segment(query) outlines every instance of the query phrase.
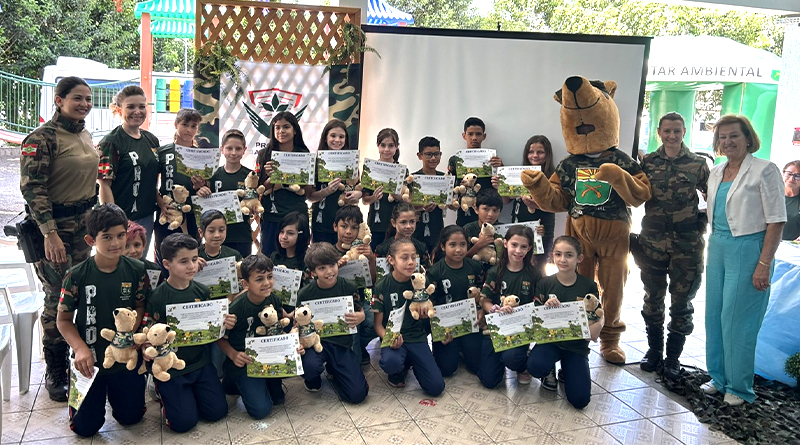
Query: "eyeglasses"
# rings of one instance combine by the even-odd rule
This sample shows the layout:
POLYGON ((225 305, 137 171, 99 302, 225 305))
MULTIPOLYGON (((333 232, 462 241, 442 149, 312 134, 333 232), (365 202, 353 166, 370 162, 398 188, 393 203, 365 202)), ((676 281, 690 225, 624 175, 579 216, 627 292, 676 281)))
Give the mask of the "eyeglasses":
POLYGON ((441 152, 428 152, 426 153, 422 153, 423 156, 427 159, 440 158, 442 154, 441 152))
POLYGON ((792 173, 788 171, 784 171, 783 174, 786 179, 792 179, 796 181, 800 181, 800 173, 792 173))

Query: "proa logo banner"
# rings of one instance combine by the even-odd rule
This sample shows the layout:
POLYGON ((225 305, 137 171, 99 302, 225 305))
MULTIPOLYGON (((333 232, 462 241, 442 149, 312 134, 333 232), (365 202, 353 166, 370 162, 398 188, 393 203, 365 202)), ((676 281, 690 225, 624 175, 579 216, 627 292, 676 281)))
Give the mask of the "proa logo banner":
POLYGON ((123 282, 121 285, 121 295, 126 298, 131 296, 132 290, 132 283, 128 282, 123 282))
POLYGON ((270 123, 274 115, 281 112, 291 112, 299 121, 309 104, 301 105, 301 101, 303 97, 303 93, 289 91, 276 88, 270 88, 262 90, 251 90, 249 93, 249 103, 243 100, 243 104, 246 109, 251 122, 257 131, 266 138, 270 138, 271 132, 271 128, 270 123))
POLYGON ((576 203, 583 205, 597 206, 606 203, 609 199, 611 191, 611 185, 607 182, 596 179, 596 175, 599 170, 598 168, 576 168, 575 199, 576 203))

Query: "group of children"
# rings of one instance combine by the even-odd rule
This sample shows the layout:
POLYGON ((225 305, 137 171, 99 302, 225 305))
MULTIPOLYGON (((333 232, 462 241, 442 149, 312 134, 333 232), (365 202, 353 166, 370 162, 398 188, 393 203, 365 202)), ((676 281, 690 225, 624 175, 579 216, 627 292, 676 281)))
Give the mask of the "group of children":
MULTIPOLYGON (((461 223, 444 227, 442 211, 434 205, 419 208, 403 202, 390 202, 382 190, 339 191, 337 180, 315 186, 305 195, 314 204, 310 225, 304 196, 278 190, 265 197, 261 236, 263 254, 251 254, 248 221, 240 232, 238 224, 227 224, 221 211, 207 210, 196 223, 198 237, 176 231, 156 241, 159 265, 143 259, 147 233, 118 207, 107 203, 92 210, 87 218, 87 242, 95 248, 95 255, 72 269, 65 278, 57 325, 74 352, 75 368, 86 377, 98 373, 79 410, 70 409, 70 426, 78 435, 91 436, 103 426, 107 398, 115 419, 125 426, 140 421, 145 409, 145 377, 118 364, 108 369, 94 366, 110 343, 97 334, 104 328, 114 329, 113 312, 120 307, 136 310, 137 327, 165 321, 165 305, 211 299, 209 288, 193 280, 206 261, 233 256, 239 261, 242 292, 231 296, 224 337, 210 345, 179 347, 176 355, 187 363, 183 370, 170 369, 170 381, 154 383, 167 425, 176 432, 189 431, 201 419, 214 422, 227 414, 226 394, 239 394, 249 415, 257 420, 268 416, 274 405, 285 402, 281 379, 248 377, 245 366, 253 361, 245 352, 245 339, 256 335, 260 311, 271 304, 282 317, 294 319, 295 311, 311 300, 353 295, 355 311, 345 316, 345 323, 359 334, 322 338, 323 351, 300 348, 305 390, 318 392, 325 371, 346 403, 361 403, 370 391, 361 365, 369 364, 368 343, 384 337, 390 312, 400 309, 406 312, 397 337, 389 346, 381 347, 379 364, 391 386, 403 387, 410 369, 425 393, 437 397, 445 388, 444 378, 455 374, 461 360, 486 388, 494 388, 503 380, 506 367, 516 372, 521 385, 541 377, 544 389, 557 390, 556 362, 560 361, 567 399, 577 408, 584 408, 591 398, 587 340, 517 347, 497 354, 489 337, 479 332, 429 344, 430 322, 425 309, 414 319, 403 293, 414 290, 411 279, 415 272, 425 271, 427 283, 436 286, 431 301, 435 305, 476 298, 479 324, 486 314, 512 311, 501 305, 501 296, 517 295, 521 304, 532 303, 554 306, 598 291, 594 282, 576 274, 577 265, 582 259, 580 244, 572 237, 560 237, 547 245, 547 223, 543 221, 547 257, 551 257, 559 272, 543 278, 543 262, 534 259, 535 233, 525 225, 514 225, 505 233, 496 265, 475 261, 472 254, 495 240, 479 231, 483 223, 495 224, 505 202, 490 183, 478 193, 475 206, 467 212, 459 210, 461 223), (339 276, 339 268, 348 261, 343 257, 355 240, 364 217, 356 203, 361 199, 371 207, 368 217, 374 240, 355 248, 367 258, 374 283, 377 257, 385 257, 391 268, 369 289, 339 276), (273 270, 277 265, 305 272, 295 306, 287 306, 273 292, 273 270)), ((189 181, 197 195, 241 187, 250 170, 240 164, 246 144, 242 133, 231 129, 221 140, 225 163, 206 184, 189 181)), ((294 115, 279 113, 273 120, 271 147, 284 151, 307 151, 294 115)), ((435 174, 442 153, 435 137, 420 140, 418 155, 423 167, 417 173, 435 174)), ((350 149, 345 125, 334 120, 325 127, 319 149, 350 149)), ((546 139, 525 146, 526 166, 540 161, 543 170, 552 169, 552 152, 546 139)), ((399 141, 396 131, 386 128, 377 136, 381 161, 397 162, 399 141)), ((465 123, 464 137, 470 148, 478 148, 485 137, 483 123, 473 117, 465 123)), ((529 212, 527 198, 516 198, 512 223, 545 219, 544 211, 529 212)), ((266 184, 273 167, 265 150, 258 154, 255 170, 266 184)), ((592 339, 596 339, 603 321, 591 325, 592 339)), ((139 362, 153 359, 142 352, 139 362)))

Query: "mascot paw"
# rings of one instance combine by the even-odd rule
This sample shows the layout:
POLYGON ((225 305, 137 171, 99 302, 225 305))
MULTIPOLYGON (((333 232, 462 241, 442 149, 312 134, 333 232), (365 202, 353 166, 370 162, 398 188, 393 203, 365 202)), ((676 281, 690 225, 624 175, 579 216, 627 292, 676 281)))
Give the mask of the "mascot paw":
POLYGON ((612 163, 605 163, 600 166, 595 178, 599 180, 608 182, 613 186, 620 183, 625 175, 631 175, 619 166, 619 165, 612 163))
POLYGON ((619 365, 624 365, 626 362, 626 355, 624 351, 620 348, 618 344, 608 345, 610 344, 604 344, 601 341, 601 346, 600 350, 601 354, 606 361, 612 364, 619 365))

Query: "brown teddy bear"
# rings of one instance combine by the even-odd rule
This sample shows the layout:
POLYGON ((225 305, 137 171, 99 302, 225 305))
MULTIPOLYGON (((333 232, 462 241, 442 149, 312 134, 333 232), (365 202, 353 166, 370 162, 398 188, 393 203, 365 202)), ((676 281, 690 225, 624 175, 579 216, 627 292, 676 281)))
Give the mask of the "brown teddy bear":
POLYGON ((579 240, 585 258, 578 266, 578 273, 587 277, 594 277, 603 291, 600 297, 608 321, 600 333, 601 346, 600 351, 607 362, 624 365, 626 358, 625 353, 619 346, 620 336, 626 325, 620 320, 623 292, 628 273, 627 265, 631 219, 629 206, 639 206, 651 197, 649 181, 636 161, 619 149, 619 112, 613 99, 617 86, 615 81, 591 81, 579 76, 567 78, 555 95, 555 99, 561 106, 562 133, 569 156, 560 162, 554 174, 548 179, 541 171, 527 170, 522 173, 522 181, 531 194, 538 207, 547 212, 568 212, 566 234, 579 240))
POLYGON ((363 221, 359 226, 359 230, 354 242, 350 245, 343 244, 343 247, 350 249, 344 256, 348 261, 352 261, 360 259, 366 259, 366 256, 357 252, 356 248, 361 245, 371 243, 371 231, 366 221, 363 221))
POLYGON ((186 203, 190 193, 183 185, 173 185, 172 196, 166 195, 161 195, 163 201, 168 207, 167 212, 162 212, 158 220, 159 224, 164 225, 168 224, 169 230, 175 230, 183 224, 184 218, 184 213, 188 213, 192 210, 190 205, 186 203))
POLYGON ((460 205, 462 210, 466 212, 475 205, 477 194, 481 190, 481 185, 476 182, 478 178, 476 174, 470 173, 464 176, 460 185, 454 188, 454 193, 460 197, 460 205))
POLYGON ((427 314, 429 318, 435 316, 435 311, 429 297, 435 292, 435 285, 432 283, 425 287, 426 277, 424 270, 421 272, 417 272, 412 274, 411 280, 414 292, 407 290, 403 292, 403 297, 407 300, 411 300, 409 307, 409 311, 414 319, 418 320, 420 316, 420 309, 427 306, 428 310, 427 314))
POLYGON ((585 309, 587 314, 587 318, 590 322, 592 324, 599 321, 603 317, 604 313, 603 309, 598 306, 600 306, 600 302, 597 296, 593 294, 589 293, 584 297, 580 297, 576 300, 583 301, 585 309))
POLYGON ((287 318, 279 319, 277 310, 272 305, 268 305, 259 312, 258 316, 263 325, 256 328, 256 335, 263 336, 283 335, 283 330, 291 321, 287 318))
MULTIPOLYGON (((411 203, 410 188, 408 187, 413 181, 413 175, 408 175, 405 179, 404 183, 402 185, 400 194, 402 202, 411 203)), ((388 199, 389 202, 395 202, 394 194, 389 194, 388 199)))
POLYGON ((304 349, 308 349, 312 348, 318 353, 322 352, 323 348, 319 336, 317 332, 321 329, 324 323, 320 320, 316 320, 312 321, 312 316, 311 309, 307 306, 302 306, 295 309, 295 327, 290 331, 293 333, 299 333, 299 340, 304 349))
MULTIPOLYGON (((467 291, 467 298, 470 298, 475 300, 476 304, 479 304, 480 302, 481 297, 481 293, 479 288, 474 286, 470 286, 467 291)), ((478 306, 478 309, 480 309, 480 306, 478 306)))
POLYGON ((345 194, 352 191, 361 191, 364 189, 360 183, 358 178, 349 180, 343 181, 339 184, 338 189, 341 193, 342 192, 337 202, 340 207, 344 206, 346 204, 344 200, 345 194))
MULTIPOLYGON (((495 237, 496 235, 494 226, 488 223, 484 223, 481 227, 480 235, 488 234, 495 238, 494 242, 486 246, 479 250, 473 257, 474 260, 479 261, 493 265, 497 263, 497 251, 503 244, 502 238, 495 237)), ((469 240, 474 245, 479 239, 479 237, 473 237, 469 240)))
POLYGON ((107 328, 103 328, 100 333, 101 337, 112 343, 105 350, 105 354, 103 363, 103 367, 107 369, 112 367, 116 363, 125 363, 128 370, 134 370, 138 357, 138 352, 135 348, 134 339, 134 332, 137 326, 137 311, 124 308, 116 308, 113 312, 116 331, 107 328))
POLYGON ((242 214, 247 215, 258 215, 263 214, 264 209, 260 202, 260 196, 264 194, 266 188, 262 185, 259 185, 258 181, 259 181, 258 175, 254 172, 250 172, 245 179, 245 189, 241 189, 237 191, 237 194, 240 199, 240 206, 242 214))
MULTIPOLYGON (((180 360, 170 346, 174 341, 177 333, 167 325, 162 323, 157 323, 149 327, 145 327, 141 334, 136 334, 136 344, 142 344, 148 341, 151 345, 146 348, 144 352, 148 357, 153 357, 151 371, 154 378, 162 382, 166 382, 170 380, 171 376, 167 371, 170 369, 184 370, 186 361, 180 360)), ((143 374, 146 369, 143 362, 139 370, 139 374, 143 374)))

